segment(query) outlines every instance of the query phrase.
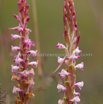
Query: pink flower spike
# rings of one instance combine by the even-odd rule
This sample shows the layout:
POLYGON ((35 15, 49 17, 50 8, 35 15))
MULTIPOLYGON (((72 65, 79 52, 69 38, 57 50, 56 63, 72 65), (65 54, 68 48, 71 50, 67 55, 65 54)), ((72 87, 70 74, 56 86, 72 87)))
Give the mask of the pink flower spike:
POLYGON ((84 72, 83 67, 84 67, 84 63, 82 61, 81 63, 75 66, 75 68, 80 69, 84 72))
POLYGON ((60 73, 58 73, 62 78, 63 80, 67 74, 68 77, 69 76, 71 76, 71 73, 69 73, 63 69, 62 70, 60 73))
POLYGON ((20 47, 16 46, 11 46, 13 53, 17 52, 15 51, 20 51, 20 47))
POLYGON ((32 50, 30 51, 28 51, 27 54, 31 54, 34 60, 34 56, 37 56, 37 49, 36 51, 32 50))
POLYGON ((64 58, 62 58, 58 57, 58 64, 60 65, 64 60, 64 58))
POLYGON ((13 71, 15 75, 16 73, 16 72, 19 68, 20 67, 11 65, 12 69, 12 73, 13 71))
POLYGON ((62 85, 58 84, 57 87, 58 91, 59 89, 58 94, 61 90, 62 91, 66 92, 66 88, 62 85))
POLYGON ((82 80, 81 82, 75 83, 75 86, 81 90, 81 87, 83 87, 84 83, 82 80))
POLYGON ((11 38, 14 42, 15 40, 16 39, 20 39, 21 37, 21 36, 14 34, 16 35, 11 34, 12 38, 11 38))
POLYGON ((29 65, 32 66, 36 67, 37 69, 38 61, 37 62, 35 61, 31 62, 30 61, 29 65))
POLYGON ((75 91, 74 89, 74 94, 80 96, 80 93, 79 92, 75 92, 75 91))
POLYGON ((18 88, 14 86, 12 93, 14 93, 15 97, 17 93, 17 92, 21 92, 24 93, 24 91, 19 88, 18 88))
POLYGON ((63 44, 59 43, 55 46, 59 49, 66 49, 66 48, 63 44))
POLYGON ((78 55, 80 53, 82 53, 82 51, 78 49, 80 48, 78 47, 72 52, 78 55))
POLYGON ((75 98, 68 100, 71 102, 76 102, 74 103, 80 102, 80 100, 79 96, 78 96, 74 97, 75 98))

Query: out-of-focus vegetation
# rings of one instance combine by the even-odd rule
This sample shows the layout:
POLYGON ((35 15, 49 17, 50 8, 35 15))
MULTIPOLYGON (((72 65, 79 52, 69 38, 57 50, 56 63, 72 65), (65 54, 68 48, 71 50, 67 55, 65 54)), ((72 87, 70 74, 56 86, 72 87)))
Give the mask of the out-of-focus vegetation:
MULTIPOLYGON (((81 57, 77 63, 83 61, 85 66, 84 69, 84 73, 82 73, 79 69, 77 72, 77 81, 84 81, 84 86, 80 96, 81 100, 80 104, 102 104, 103 102, 103 87, 103 80, 102 82, 103 76, 103 24, 103 1, 101 0, 74 0, 78 26, 78 34, 80 30, 81 37, 80 44, 79 42, 80 49, 84 50, 82 55, 81 53, 81 57), (87 54, 91 54, 90 56, 87 54)), ((57 67, 58 66, 57 61, 57 56, 50 56, 50 54, 54 54, 58 55, 65 52, 62 50, 56 50, 56 45, 58 42, 65 43, 62 35, 63 33, 63 4, 64 0, 36 0, 37 11, 39 34, 40 42, 41 54, 45 53, 49 54, 43 66, 43 70, 51 75, 53 72, 57 67)), ((18 25, 18 23, 14 17, 13 18, 13 14, 17 14, 17 4, 18 0, 4 0, 4 2, 2 5, 2 0, 0 0, 0 6, 3 6, 2 11, 0 11, 1 14, 0 19, 0 83, 2 84, 2 88, 6 89, 8 93, 6 101, 6 104, 14 104, 15 97, 12 93, 12 89, 15 84, 15 82, 11 82, 11 64, 15 64, 13 62, 13 56, 11 56, 11 44, 16 45, 18 45, 19 41, 17 41, 14 43, 10 40, 11 36, 11 33, 17 33, 7 29, 7 28, 14 27, 18 25)), ((31 100, 32 101, 28 104, 57 104, 59 98, 62 98, 63 94, 62 93, 58 95, 56 85, 57 87, 57 83, 54 81, 51 82, 51 79, 45 79, 47 78, 39 79, 37 76, 37 72, 35 69, 36 75, 34 78, 36 84, 34 88, 35 95, 35 99, 31 100), (45 81, 50 81, 48 90, 37 90, 36 88, 40 85, 45 85, 45 81)), ((30 5, 30 17, 31 19, 28 25, 29 28, 32 29, 32 33, 30 33, 30 37, 34 42, 34 30, 32 10, 32 2, 31 0, 27 0, 30 5)), ((61 79, 58 75, 58 71, 54 74, 61 80, 61 79)), ((40 57, 43 59, 44 61, 44 57, 40 57)), ((33 49, 35 49, 34 46, 33 49)))

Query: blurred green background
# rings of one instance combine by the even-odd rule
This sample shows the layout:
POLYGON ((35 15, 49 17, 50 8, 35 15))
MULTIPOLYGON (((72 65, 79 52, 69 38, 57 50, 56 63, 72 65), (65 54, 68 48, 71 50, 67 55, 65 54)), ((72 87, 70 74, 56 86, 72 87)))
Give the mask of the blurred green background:
MULTIPOLYGON (((79 46, 83 53, 81 57, 77 62, 78 63, 82 61, 84 62, 84 73, 81 72, 83 71, 77 70, 76 72, 77 78, 77 82, 80 81, 84 81, 84 86, 81 92, 81 97, 80 95, 81 101, 79 104, 103 104, 103 51, 103 1, 101 0, 74 0, 78 26, 78 32, 80 31, 81 36, 82 36, 80 41, 79 46), (90 56, 86 56, 86 55, 91 54, 90 56)), ((18 0, 4 0, 3 4, 2 4, 2 0, 0 0, 0 51, 0 82, 2 85, 2 89, 7 89, 5 90, 9 93, 8 94, 5 100, 5 104, 14 104, 15 97, 12 93, 12 87, 17 84, 15 82, 11 82, 11 75, 12 77, 11 68, 11 64, 15 64, 13 62, 13 57, 9 54, 11 54, 10 45, 18 45, 19 41, 17 41, 14 43, 10 40, 11 36, 11 33, 16 33, 16 32, 8 30, 7 28, 9 28, 17 26, 18 24, 17 20, 13 17, 13 14, 18 14, 17 11, 17 4, 18 0), (1 11, 1 7, 2 5, 2 10, 1 11)), ((41 53, 56 54, 60 54, 65 52, 62 50, 56 50, 56 45, 58 42, 66 44, 65 43, 63 36, 62 37, 63 31, 63 6, 64 0, 36 0, 37 11, 38 23, 39 33, 40 45, 41 53)), ((58 100, 59 99, 63 97, 63 92, 58 95, 57 90, 57 83, 53 80, 50 84, 50 86, 45 90, 40 91, 36 90, 34 90, 35 95, 35 99, 31 99, 29 104, 57 104, 58 100)), ((57 61, 57 57, 55 56, 50 56, 46 57, 46 60, 43 66, 43 70, 49 74, 52 74, 53 72, 57 67, 58 66, 57 61)), ((30 37, 32 41, 35 41, 34 30, 33 17, 32 2, 31 0, 27 0, 29 5, 30 5, 30 17, 31 19, 28 25, 28 26, 32 31, 32 33, 30 33, 30 37)), ((36 83, 34 89, 40 85, 45 85, 44 81, 48 81, 47 80, 46 78, 39 79, 37 75, 37 71, 35 70, 36 75, 34 79, 36 83)), ((60 81, 62 79, 58 76, 58 72, 54 73, 60 81)), ((43 61, 44 61, 44 57, 41 57, 43 61)), ((32 48, 35 49, 35 47, 32 48)))

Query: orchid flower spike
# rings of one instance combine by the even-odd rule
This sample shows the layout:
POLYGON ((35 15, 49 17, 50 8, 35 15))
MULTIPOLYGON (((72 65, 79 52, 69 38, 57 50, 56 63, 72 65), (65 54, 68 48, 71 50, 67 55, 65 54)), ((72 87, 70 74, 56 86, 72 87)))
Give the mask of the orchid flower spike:
POLYGON ((83 81, 76 83, 76 69, 81 69, 83 71, 84 64, 82 61, 81 63, 76 65, 76 59, 79 59, 80 58, 79 53, 82 53, 82 50, 79 50, 79 46, 78 46, 80 38, 81 38, 80 33, 78 37, 77 33, 79 32, 77 32, 78 28, 77 24, 75 8, 74 7, 74 1, 72 0, 64 0, 63 15, 64 28, 64 32, 63 37, 64 37, 66 46, 65 46, 61 43, 59 43, 55 46, 59 49, 65 49, 65 57, 63 58, 62 59, 59 55, 58 57, 58 61, 57 61, 59 65, 58 66, 54 72, 58 71, 65 63, 66 68, 63 69, 58 73, 62 78, 64 82, 62 85, 58 84, 57 87, 59 91, 58 90, 58 94, 61 90, 62 91, 64 92, 64 96, 62 101, 61 98, 58 102, 58 104, 78 104, 76 103, 80 102, 80 98, 77 96, 80 96, 80 93, 75 91, 75 87, 79 88, 81 90, 82 86, 83 88, 84 83, 83 81))
POLYGON ((31 96, 33 98, 35 96, 32 91, 32 89, 35 84, 35 82, 33 80, 35 74, 33 68, 30 70, 29 71, 29 66, 33 66, 33 67, 37 68, 38 61, 34 61, 30 62, 29 57, 31 55, 32 55, 33 59, 36 55, 37 57, 37 50, 34 50, 36 51, 29 49, 33 46, 35 46, 35 43, 29 39, 29 34, 31 31, 31 29, 27 28, 27 25, 30 20, 29 13, 29 8, 30 8, 28 4, 27 6, 27 0, 19 0, 18 5, 18 15, 13 15, 19 23, 18 22, 18 26, 11 28, 9 28, 15 31, 18 31, 19 34, 11 34, 11 35, 13 42, 14 42, 17 38, 20 42, 18 46, 13 46, 12 44, 11 49, 14 55, 15 52, 18 52, 18 54, 14 56, 14 60, 13 61, 18 65, 11 65, 13 75, 12 73, 12 76, 11 81, 16 81, 20 84, 17 84, 17 88, 15 85, 12 92, 16 95, 15 96, 17 95, 17 98, 15 100, 15 104, 29 104, 29 101, 28 101, 31 96), (28 55, 29 53, 30 55, 28 55))

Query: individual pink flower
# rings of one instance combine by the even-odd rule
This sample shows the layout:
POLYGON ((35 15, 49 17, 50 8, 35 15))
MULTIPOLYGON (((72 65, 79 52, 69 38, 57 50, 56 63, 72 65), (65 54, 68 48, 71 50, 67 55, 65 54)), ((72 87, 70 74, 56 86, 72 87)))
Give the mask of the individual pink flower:
POLYGON ((32 77, 29 81, 30 86, 33 88, 33 85, 35 85, 35 81, 34 83, 33 79, 32 77))
POLYGON ((33 68, 30 70, 29 71, 29 75, 33 76, 31 77, 33 78, 35 74, 33 68))
POLYGON ((55 46, 59 49, 66 49, 66 48, 63 44, 59 43, 55 46))
POLYGON ((26 33, 28 34, 33 31, 30 30, 32 29, 26 29, 26 33))
POLYGON ((31 54, 34 60, 34 56, 37 56, 37 49, 36 51, 32 50, 31 50, 27 52, 27 54, 31 54))
POLYGON ((15 51, 20 51, 20 47, 16 46, 11 46, 13 53, 17 52, 15 51))
POLYGON ((25 77, 25 78, 29 75, 29 71, 25 70, 21 72, 18 72, 18 74, 19 74, 25 77))
POLYGON ((18 56, 17 55, 13 61, 14 62, 18 65, 17 66, 21 63, 20 62, 24 63, 24 60, 22 59, 18 56))
POLYGON ((81 90, 81 87, 83 87, 84 83, 82 80, 81 82, 75 83, 75 86, 81 90))
POLYGON ((66 58, 67 59, 77 59, 81 57, 79 56, 77 56, 73 53, 71 56, 66 58))
POLYGON ((69 73, 63 69, 62 70, 62 71, 58 73, 62 78, 63 80, 67 74, 68 77, 69 76, 71 76, 71 73, 69 73))
POLYGON ((19 81, 19 77, 13 74, 11 80, 12 81, 19 81))
POLYGON ((19 74, 25 77, 25 78, 29 75, 32 77, 34 77, 34 73, 35 74, 32 68, 30 71, 25 70, 21 72, 18 72, 18 74, 19 74))
POLYGON ((28 23, 30 19, 30 17, 26 18, 25 22, 28 23))
POLYGON ((63 38, 65 36, 63 33, 63 38))
POLYGON ((19 26, 15 27, 9 29, 14 29, 12 30, 17 31, 22 32, 23 30, 23 28, 19 26))
POLYGON ((37 62, 35 61, 32 62, 31 63, 30 61, 29 66, 32 66, 37 67, 38 61, 37 62))
POLYGON ((35 46, 35 43, 29 39, 25 40, 22 44, 27 44, 27 45, 28 51, 31 46, 35 46))
POLYGON ((78 47, 72 52, 78 55, 80 53, 82 53, 82 50, 79 50, 79 47, 78 47))
POLYGON ((11 34, 12 38, 11 38, 14 42, 16 39, 20 39, 21 37, 21 36, 14 34, 15 35, 11 34))
POLYGON ((19 16, 14 14, 13 16, 19 21, 20 21, 20 20, 19 16))
POLYGON ((64 101, 60 99, 58 100, 58 104, 64 104, 64 101))
POLYGON ((60 65, 64 60, 64 58, 62 58, 58 57, 58 64, 60 65))
POLYGON ((80 100, 79 96, 78 96, 74 97, 75 98, 68 100, 71 102, 76 102, 74 103, 80 102, 80 100))
POLYGON ((13 91, 12 91, 15 95, 16 97, 17 92, 25 93, 24 92, 24 91, 19 88, 18 88, 14 86, 13 91))
POLYGON ((15 75, 16 73, 16 72, 19 68, 20 67, 11 65, 12 69, 12 73, 13 71, 15 75))
POLYGON ((74 89, 74 94, 80 96, 80 93, 79 92, 75 92, 75 91, 74 89))
POLYGON ((85 70, 83 70, 84 64, 82 61, 81 63, 76 65, 75 68, 80 69, 83 71, 85 70))
POLYGON ((64 91, 65 93, 66 89, 63 85, 59 84, 57 86, 58 91, 59 89, 58 94, 60 91, 64 91))

